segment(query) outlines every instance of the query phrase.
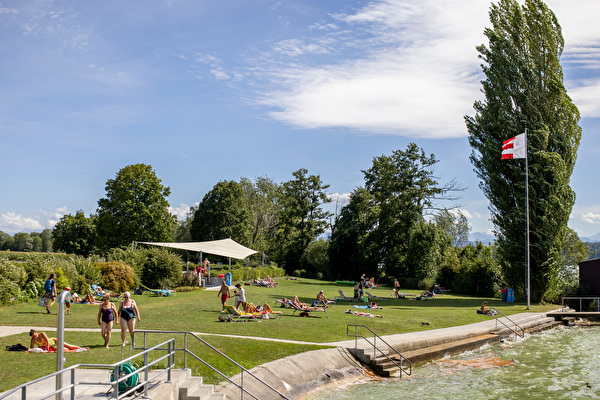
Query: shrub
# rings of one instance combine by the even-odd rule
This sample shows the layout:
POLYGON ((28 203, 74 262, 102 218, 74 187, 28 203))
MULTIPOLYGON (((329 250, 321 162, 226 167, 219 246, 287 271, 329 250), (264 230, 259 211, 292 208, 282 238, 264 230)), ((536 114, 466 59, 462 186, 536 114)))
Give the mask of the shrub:
POLYGON ((180 281, 180 286, 184 287, 188 286, 190 287, 194 287, 192 286, 198 287, 199 285, 198 275, 195 272, 189 271, 184 273, 183 274, 180 281))
POLYGON ((181 279, 181 273, 184 264, 179 256, 170 252, 166 249, 162 248, 153 248, 145 250, 145 257, 143 262, 141 280, 144 285, 151 288, 173 288, 178 286, 181 279))
POLYGON ((15 263, 3 257, 0 261, 0 304, 4 305, 9 304, 15 301, 21 300, 22 295, 21 292, 21 285, 26 282, 27 275, 23 266, 18 263, 15 263))
POLYGON ((131 267, 120 262, 111 262, 97 263, 102 273, 104 284, 104 289, 114 291, 122 292, 134 287, 135 282, 134 279, 135 272, 131 267))

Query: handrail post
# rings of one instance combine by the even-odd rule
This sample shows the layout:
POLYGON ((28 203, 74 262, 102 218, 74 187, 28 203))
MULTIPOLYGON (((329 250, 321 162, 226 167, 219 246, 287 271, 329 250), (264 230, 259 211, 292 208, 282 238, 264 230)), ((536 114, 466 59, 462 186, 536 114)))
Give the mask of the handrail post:
POLYGON ((72 368, 71 371, 71 390, 70 388, 71 395, 71 399, 75 399, 75 368, 72 368))
POLYGON ((147 350, 144 354, 144 379, 145 383, 144 388, 144 397, 148 398, 148 382, 149 374, 148 357, 148 353, 147 350))
POLYGON ((119 373, 120 365, 115 365, 114 369, 113 370, 114 381, 113 382, 113 396, 114 398, 118 398, 118 391, 120 375, 119 373))
POLYGON ((187 369, 187 353, 188 349, 187 344, 188 333, 186 332, 184 335, 184 369, 187 369))
POLYGON ((244 379, 244 371, 245 370, 241 369, 240 378, 240 385, 241 399, 243 400, 244 396, 244 383, 243 385, 244 379))

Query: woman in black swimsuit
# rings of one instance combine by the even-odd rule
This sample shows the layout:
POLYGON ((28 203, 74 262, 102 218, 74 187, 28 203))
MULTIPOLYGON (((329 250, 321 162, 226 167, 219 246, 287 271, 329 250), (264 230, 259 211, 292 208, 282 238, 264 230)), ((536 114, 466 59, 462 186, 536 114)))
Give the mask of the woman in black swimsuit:
POLYGON ((128 291, 123 293, 124 299, 120 304, 118 315, 120 319, 121 325, 121 332, 122 346, 125 346, 126 342, 126 333, 128 329, 130 334, 132 341, 133 341, 133 335, 135 327, 135 322, 136 316, 139 323, 141 320, 140 314, 135 301, 131 299, 130 291, 129 293, 128 291))
MULTIPOLYGON (((98 324, 101 325, 101 333, 104 340, 104 344, 105 348, 109 349, 109 343, 111 338, 111 334, 113 322, 116 318, 117 312, 115 305, 109 301, 110 297, 107 293, 103 297, 102 302, 99 308, 98 317, 98 324)), ((116 324, 120 323, 117 319, 116 324)))

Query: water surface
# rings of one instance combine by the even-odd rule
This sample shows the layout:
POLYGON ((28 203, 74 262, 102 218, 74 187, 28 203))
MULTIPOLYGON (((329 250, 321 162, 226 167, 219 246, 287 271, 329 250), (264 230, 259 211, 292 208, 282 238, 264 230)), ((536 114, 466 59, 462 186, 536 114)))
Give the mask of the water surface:
POLYGON ((561 327, 548 331, 527 336, 523 339, 483 347, 477 350, 450 357, 413 369, 412 376, 394 380, 366 379, 356 382, 327 388, 306 397, 310 400, 368 400, 430 399, 442 399, 545 399, 600 399, 600 326, 588 327, 561 327))

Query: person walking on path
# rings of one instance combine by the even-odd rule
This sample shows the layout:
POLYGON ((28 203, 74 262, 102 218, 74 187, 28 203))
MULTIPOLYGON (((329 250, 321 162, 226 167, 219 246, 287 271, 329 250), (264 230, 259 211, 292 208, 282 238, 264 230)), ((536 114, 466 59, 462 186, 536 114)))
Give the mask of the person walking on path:
POLYGON ((221 299, 222 305, 222 310, 226 309, 225 308, 225 304, 228 298, 231 296, 229 287, 225 281, 222 281, 221 287, 217 295, 221 299))
POLYGON ((131 297, 131 293, 127 291, 123 293, 124 300, 120 304, 118 312, 118 318, 120 319, 121 327, 121 338, 122 342, 121 347, 125 346, 126 342, 126 335, 128 329, 133 343, 133 336, 135 328, 135 319, 137 318, 138 322, 141 322, 141 318, 139 310, 135 301, 131 297))
POLYGON ((49 308, 54 304, 56 297, 57 293, 56 286, 56 277, 55 273, 51 273, 48 279, 45 281, 44 286, 45 293, 44 295, 45 301, 44 301, 47 314, 51 314, 49 308))
POLYGON ((98 317, 98 323, 101 327, 101 334, 104 340, 104 347, 108 349, 113 325, 113 321, 116 321, 117 325, 119 322, 117 318, 117 312, 116 308, 114 304, 110 302, 110 298, 109 294, 105 294, 102 299, 102 303, 99 308, 98 317))

